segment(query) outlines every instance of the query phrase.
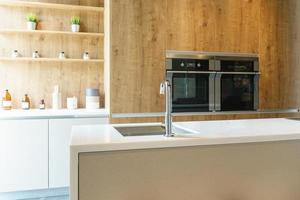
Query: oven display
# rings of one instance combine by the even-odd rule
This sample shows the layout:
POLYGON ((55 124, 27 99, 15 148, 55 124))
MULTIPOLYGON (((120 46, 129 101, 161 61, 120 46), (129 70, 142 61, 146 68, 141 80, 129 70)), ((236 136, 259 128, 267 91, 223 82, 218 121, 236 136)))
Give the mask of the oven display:
POLYGON ((193 71, 208 71, 209 69, 209 60, 204 60, 186 59, 173 59, 172 62, 172 70, 188 71, 192 70, 193 71))

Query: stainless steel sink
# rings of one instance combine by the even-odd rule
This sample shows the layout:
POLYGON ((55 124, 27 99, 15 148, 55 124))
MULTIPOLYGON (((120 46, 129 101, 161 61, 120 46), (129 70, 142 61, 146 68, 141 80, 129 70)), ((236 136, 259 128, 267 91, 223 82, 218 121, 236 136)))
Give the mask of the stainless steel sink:
POLYGON ((162 126, 131 126, 127 127, 125 126, 121 127, 115 126, 117 127, 114 127, 120 134, 126 137, 127 136, 143 136, 160 135, 164 135, 165 133, 165 128, 162 126))

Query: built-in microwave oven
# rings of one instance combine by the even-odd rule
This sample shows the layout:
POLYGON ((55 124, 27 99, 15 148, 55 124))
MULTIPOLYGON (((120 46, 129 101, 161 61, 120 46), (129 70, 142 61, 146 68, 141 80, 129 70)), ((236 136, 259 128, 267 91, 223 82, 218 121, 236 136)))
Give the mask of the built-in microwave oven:
POLYGON ((172 86, 172 112, 197 112, 220 111, 245 111, 258 109, 258 85, 259 81, 258 58, 256 55, 244 54, 209 53, 168 51, 166 61, 166 77, 170 82, 172 86))

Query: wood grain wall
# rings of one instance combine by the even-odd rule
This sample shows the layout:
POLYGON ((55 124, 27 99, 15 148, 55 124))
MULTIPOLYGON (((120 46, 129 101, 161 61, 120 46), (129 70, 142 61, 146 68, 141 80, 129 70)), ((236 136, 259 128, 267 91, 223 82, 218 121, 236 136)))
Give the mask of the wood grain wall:
MULTIPOLYGON (((24 94, 28 94, 32 102, 32 108, 38 108, 40 99, 45 99, 47 108, 51 108, 51 96, 54 85, 59 85, 61 89, 63 100, 63 107, 66 108, 66 98, 74 96, 78 98, 79 107, 85 107, 85 89, 89 87, 100 89, 102 107, 104 104, 104 71, 103 63, 83 62, 59 62, 43 61, 39 62, 21 61, 4 61, 0 59, 0 94, 5 88, 9 89, 13 99, 13 108, 20 108, 20 103, 24 94)), ((0 33, 0 57, 10 57, 12 51, 16 48, 23 57, 31 57, 33 51, 39 51, 41 57, 48 58, 57 58, 60 51, 64 51, 68 58, 74 58, 78 59, 82 58, 83 52, 88 51, 92 59, 104 59, 104 52, 103 37, 85 36, 72 35, 39 33, 40 34, 30 33, 23 34, 21 33, 0 33)), ((0 6, 0 15, 8 19, 0 23, 0 30, 12 29, 15 30, 26 30, 26 23, 25 16, 29 13, 34 13, 38 15, 40 21, 38 24, 38 30, 70 31, 70 20, 71 16, 77 15, 81 17, 81 32, 103 33, 103 12, 92 12, 84 10, 79 10, 26 7, 18 7, 0 6)), ((103 6, 103 0, 33 0, 37 2, 55 3, 90 6, 103 6)))
MULTIPOLYGON (((159 94, 159 84, 164 78, 165 69, 164 60, 166 50, 218 51, 225 52, 243 52, 260 54, 260 69, 262 73, 260 81, 260 109, 274 109, 291 107, 296 105, 287 100, 287 95, 293 93, 290 85, 292 81, 288 79, 288 75, 294 73, 290 71, 289 60, 290 22, 291 14, 289 9, 295 9, 291 6, 291 2, 298 5, 297 0, 165 0, 111 0, 111 113, 160 112, 164 110, 164 100, 159 94)), ((112 122, 126 122, 132 120, 126 119, 113 119, 112 122)), ((222 118, 238 118, 238 116, 225 116, 222 118)), ((201 116, 196 119, 205 119, 210 118, 201 116)), ((159 117, 151 121, 158 121, 159 117)), ((265 117, 258 114, 257 117, 265 117)))
POLYGON ((290 105, 300 107, 300 1, 296 0, 290 0, 289 9, 289 24, 288 22, 289 30, 288 52, 289 66, 289 70, 285 75, 286 82, 287 88, 285 88, 285 93, 284 104, 286 105, 290 105))

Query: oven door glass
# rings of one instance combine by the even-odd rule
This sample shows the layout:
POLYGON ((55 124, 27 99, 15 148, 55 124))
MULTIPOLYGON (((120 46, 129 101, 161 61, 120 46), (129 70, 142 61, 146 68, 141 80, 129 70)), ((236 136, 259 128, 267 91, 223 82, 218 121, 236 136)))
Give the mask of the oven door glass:
POLYGON ((232 74, 223 74, 221 77, 221 111, 241 111, 254 110, 255 92, 255 75, 244 74, 240 75, 232 74))
POLYGON ((172 73, 171 80, 172 78, 172 96, 173 100, 172 105, 172 112, 194 112, 209 111, 209 107, 210 101, 209 94, 211 78, 212 74, 186 73, 172 73))

